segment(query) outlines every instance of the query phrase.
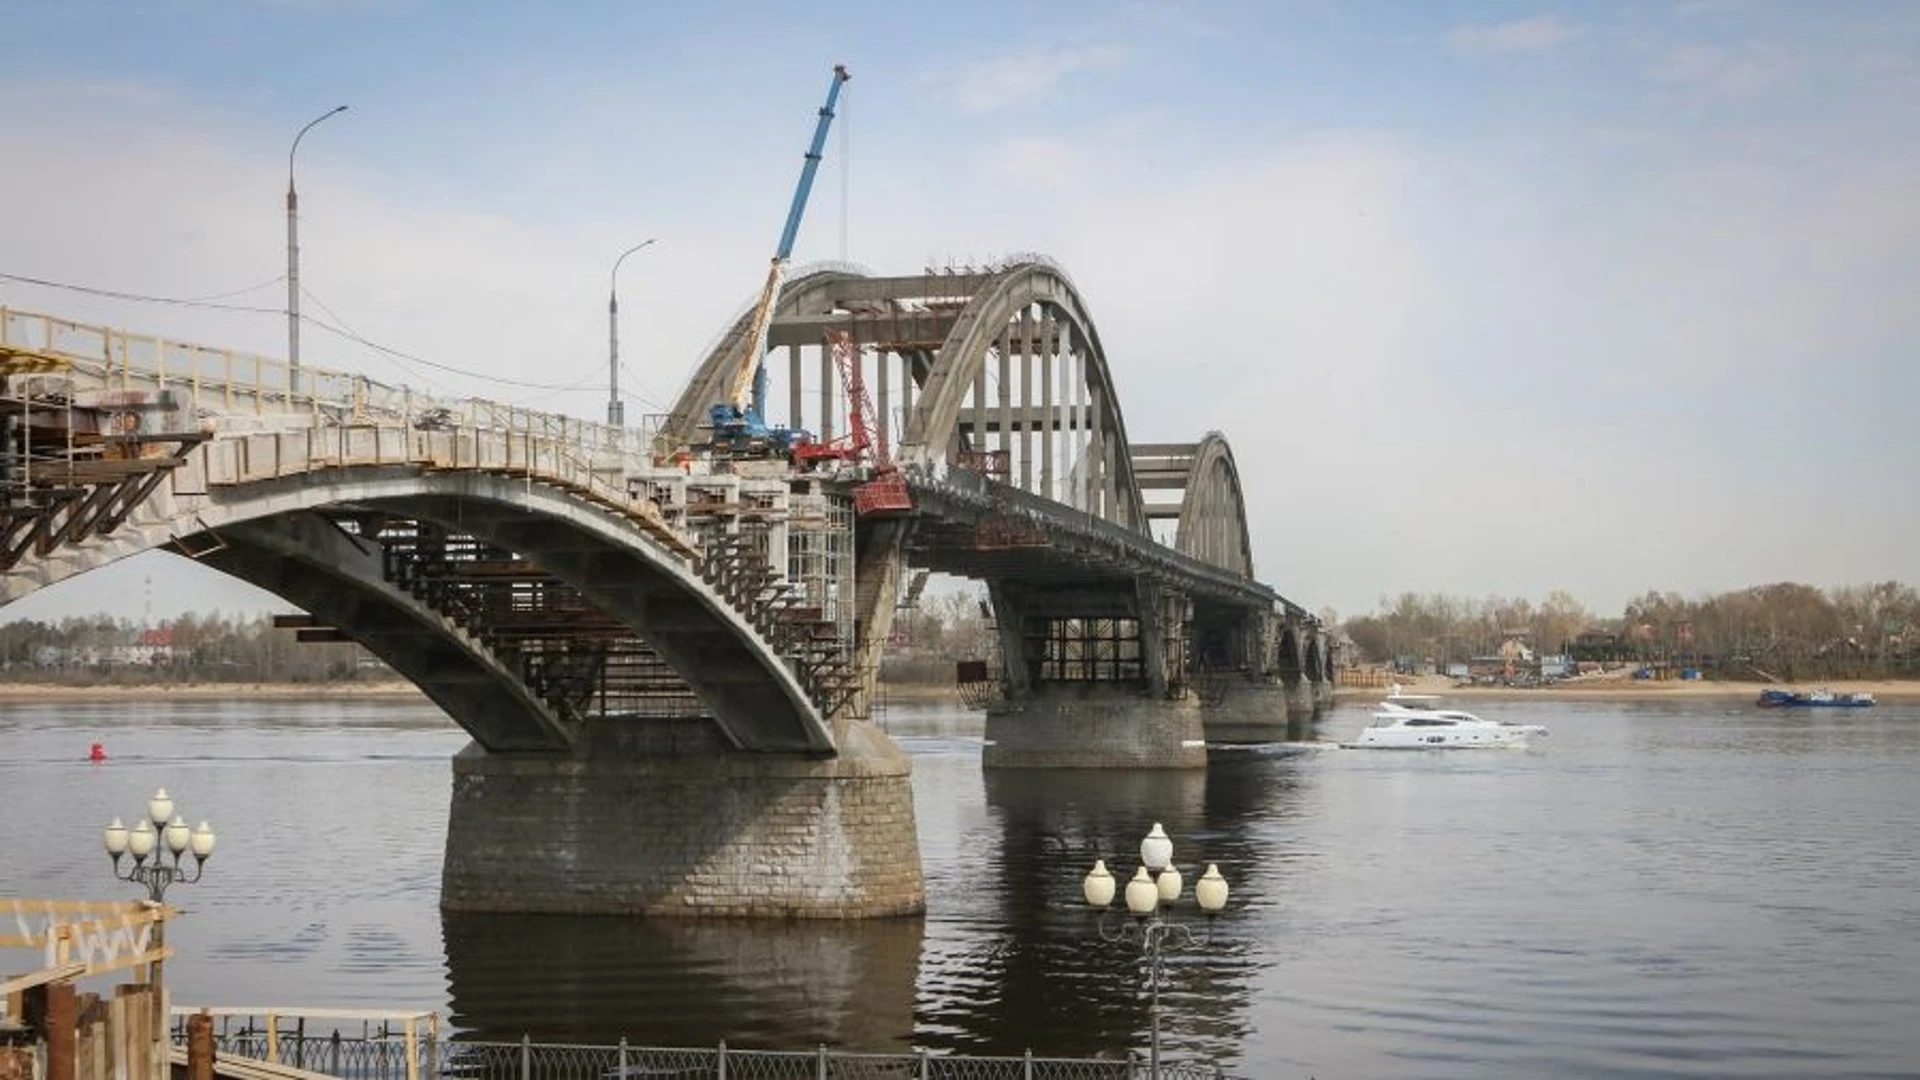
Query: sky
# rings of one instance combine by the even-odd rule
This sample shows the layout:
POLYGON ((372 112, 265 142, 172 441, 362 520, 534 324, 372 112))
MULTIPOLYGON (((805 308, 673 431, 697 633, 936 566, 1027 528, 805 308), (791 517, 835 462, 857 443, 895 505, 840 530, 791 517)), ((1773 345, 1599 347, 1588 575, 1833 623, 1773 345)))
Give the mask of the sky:
MULTIPOLYGON (((117 300, 0 279, 0 304, 278 356, 284 353, 285 186, 291 137, 312 117, 347 103, 299 144, 301 272, 308 313, 415 357, 486 377, 451 376, 308 327, 303 360, 415 386, 597 417, 604 414, 608 273, 621 250, 655 237, 618 275, 629 418, 669 402, 709 341, 759 286, 832 63, 853 71, 794 262, 846 258, 885 273, 1044 251, 1068 268, 1094 314, 1132 439, 1181 442, 1218 429, 1231 439, 1247 494, 1257 574, 1299 604, 1356 615, 1403 591, 1534 597, 1563 588, 1604 615, 1650 587, 1696 595, 1786 579, 1823 586, 1920 576, 1920 374, 1920 5, 1909 3, 1180 2, 1079 4, 429 3, 410 0, 0 1, 0 274, 260 309, 232 311, 117 300)), ((149 554, 10 604, 0 618, 285 609, 279 601, 171 556, 149 554)))

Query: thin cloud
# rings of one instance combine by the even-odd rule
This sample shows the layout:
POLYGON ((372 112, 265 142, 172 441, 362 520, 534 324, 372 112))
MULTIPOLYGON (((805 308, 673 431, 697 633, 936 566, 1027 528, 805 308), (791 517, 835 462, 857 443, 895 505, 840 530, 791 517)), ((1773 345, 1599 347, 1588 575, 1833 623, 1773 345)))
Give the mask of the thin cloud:
POLYGON ((946 93, 957 107, 968 113, 986 113, 1043 99, 1065 77, 1082 72, 1114 70, 1124 65, 1130 54, 1120 46, 1098 45, 1045 50, 1028 50, 990 60, 958 72, 946 80, 946 93))
POLYGON ((1584 32, 1584 28, 1552 15, 1544 15, 1494 24, 1466 25, 1456 27, 1447 33, 1447 42, 1458 52, 1476 55, 1539 51, 1556 47, 1584 32))
POLYGON ((65 106, 87 105, 131 112, 151 112, 178 105, 178 97, 171 89, 157 83, 109 76, 59 77, 0 84, 0 103, 26 107, 54 104, 65 106))
POLYGON ((1674 14, 1678 17, 1687 18, 1701 16, 1712 16, 1736 13, 1747 5, 1741 0, 1682 0, 1674 7, 1674 14))
POLYGON ((1764 42, 1747 42, 1736 46, 1690 45, 1671 48, 1654 59, 1647 72, 1655 81, 1671 85, 1696 88, 1718 97, 1737 98, 1753 95, 1789 80, 1801 65, 1794 53, 1783 46, 1764 42))

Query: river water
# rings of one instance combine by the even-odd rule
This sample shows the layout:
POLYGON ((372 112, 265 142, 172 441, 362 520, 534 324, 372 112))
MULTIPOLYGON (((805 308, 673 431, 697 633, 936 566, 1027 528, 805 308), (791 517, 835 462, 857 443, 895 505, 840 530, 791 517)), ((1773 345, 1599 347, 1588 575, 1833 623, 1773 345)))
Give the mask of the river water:
MULTIPOLYGON (((452 755, 466 738, 428 705, 358 700, 196 702, 0 703, 0 896, 117 898, 132 892, 109 878, 98 829, 115 814, 133 820, 156 785, 168 786, 190 818, 212 818, 221 837, 203 883, 176 887, 169 981, 177 1004, 434 1007, 458 1029, 491 1038, 740 1046, 1096 1055, 1145 1045, 1149 1014, 1139 947, 1103 943, 1077 892, 1096 852, 1127 873, 1150 823, 1164 822, 1189 881, 1212 860, 1232 881, 1233 903, 1204 947, 1167 954, 1161 1016, 1169 1055, 1217 1059, 1244 1075, 1267 1077, 1920 1076, 1920 709, 1908 704, 1832 713, 1756 709, 1742 703, 1490 701, 1471 706, 1483 715, 1547 722, 1553 735, 1529 752, 1375 753, 1330 748, 1366 722, 1362 708, 1336 709, 1321 726, 1319 746, 1216 751, 1205 774, 982 772, 979 718, 949 709, 892 710, 888 727, 911 754, 928 901, 926 918, 841 925, 442 916, 437 897, 452 755), (92 740, 106 743, 108 763, 81 760, 92 740)), ((0 972, 35 966, 18 952, 0 954, 0 972)))

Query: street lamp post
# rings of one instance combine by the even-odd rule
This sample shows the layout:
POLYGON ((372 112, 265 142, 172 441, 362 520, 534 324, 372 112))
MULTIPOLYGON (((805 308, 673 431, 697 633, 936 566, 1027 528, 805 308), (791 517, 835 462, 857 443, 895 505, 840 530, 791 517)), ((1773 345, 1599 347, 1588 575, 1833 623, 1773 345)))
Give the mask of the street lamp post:
POLYGON ((152 954, 156 957, 149 963, 147 976, 153 989, 152 1024, 160 1031, 165 1023, 163 981, 166 909, 162 906, 168 887, 174 883, 189 884, 199 881, 206 861, 215 848, 216 836, 208 821, 204 821, 190 829, 183 817, 175 812, 175 802, 162 787, 148 800, 145 815, 133 829, 126 828, 117 816, 103 832, 103 845, 112 862, 116 879, 137 883, 147 890, 149 903, 161 908, 153 925, 152 954), (194 860, 191 872, 183 868, 183 858, 190 852, 194 860), (122 873, 122 859, 131 854, 134 864, 122 873))
POLYGON ((289 151, 289 180, 286 199, 288 268, 287 273, 288 299, 287 304, 288 338, 289 396, 298 392, 300 364, 299 341, 299 274, 297 228, 297 196, 294 178, 294 160, 300 141, 308 131, 321 122, 346 110, 348 106, 342 104, 309 122, 296 134, 289 151))
POLYGON ((199 880, 206 860, 215 848, 215 832, 205 820, 192 829, 176 812, 173 800, 162 787, 148 800, 146 816, 130 830, 116 817, 103 833, 103 844, 112 861, 116 879, 141 884, 147 891, 149 900, 156 904, 163 903, 167 888, 174 883, 191 884, 199 880), (195 862, 190 871, 183 867, 183 857, 190 852, 195 862), (122 858, 132 855, 133 865, 122 872, 122 858))
POLYGON ((607 424, 615 429, 624 427, 624 411, 618 390, 618 327, 617 276, 620 266, 627 257, 655 243, 657 238, 649 238, 623 252, 615 261, 610 277, 609 312, 609 398, 607 408, 607 424))
POLYGON ((1207 919, 1205 935, 1196 935, 1190 926, 1166 918, 1179 900, 1184 882, 1172 859, 1172 842, 1157 821, 1140 845, 1141 865, 1126 885, 1123 896, 1131 920, 1109 928, 1105 917, 1116 894, 1116 880, 1101 858, 1083 880, 1083 895, 1087 904, 1101 913, 1098 935, 1105 941, 1139 940, 1149 962, 1150 1015, 1149 1077, 1156 1080, 1160 1078, 1160 1039, 1159 1000, 1163 952, 1204 946, 1211 941, 1213 919, 1226 907, 1229 886, 1215 864, 1209 863, 1193 890, 1196 903, 1207 919))

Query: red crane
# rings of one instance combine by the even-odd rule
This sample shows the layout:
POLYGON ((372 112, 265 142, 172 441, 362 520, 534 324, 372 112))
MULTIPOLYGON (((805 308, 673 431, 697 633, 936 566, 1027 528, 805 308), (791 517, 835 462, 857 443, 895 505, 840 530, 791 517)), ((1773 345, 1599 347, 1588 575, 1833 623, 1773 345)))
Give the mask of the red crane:
POLYGON ((853 488, 855 510, 859 516, 911 512, 913 503, 900 470, 891 460, 884 425, 876 439, 874 431, 874 406, 866 391, 860 355, 850 330, 827 330, 825 339, 847 398, 848 433, 830 441, 799 445, 792 450, 795 464, 803 470, 828 460, 856 466, 868 461, 873 467, 871 478, 853 488))
MULTIPOLYGON (((872 428, 872 404, 865 390, 862 365, 850 331, 829 329, 824 336, 848 402, 848 432, 838 438, 795 446, 793 459, 803 470, 823 461, 839 461, 851 465, 859 464, 875 445, 872 428)), ((889 453, 883 434, 873 459, 876 465, 887 464, 889 453)))

